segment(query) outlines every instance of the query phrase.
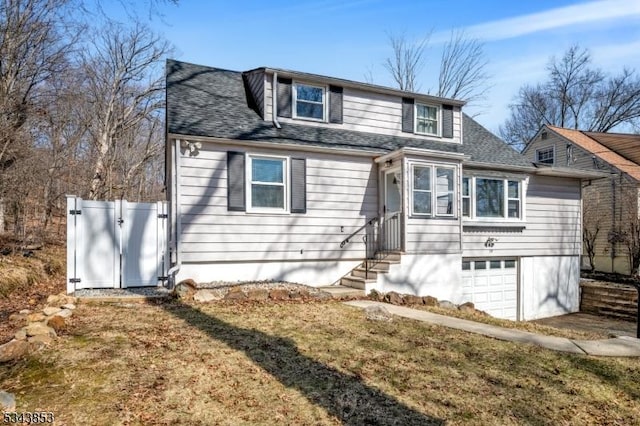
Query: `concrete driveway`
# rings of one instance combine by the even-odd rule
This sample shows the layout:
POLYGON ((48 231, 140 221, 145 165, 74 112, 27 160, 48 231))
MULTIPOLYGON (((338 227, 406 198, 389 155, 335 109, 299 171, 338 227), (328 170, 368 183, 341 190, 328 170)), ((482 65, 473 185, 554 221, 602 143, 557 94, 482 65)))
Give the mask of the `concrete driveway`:
POLYGON ((598 332, 607 334, 613 336, 627 336, 636 337, 636 322, 621 320, 614 318, 583 313, 574 313, 565 315, 553 317, 532 321, 533 322, 558 328, 562 328, 588 332, 598 332))

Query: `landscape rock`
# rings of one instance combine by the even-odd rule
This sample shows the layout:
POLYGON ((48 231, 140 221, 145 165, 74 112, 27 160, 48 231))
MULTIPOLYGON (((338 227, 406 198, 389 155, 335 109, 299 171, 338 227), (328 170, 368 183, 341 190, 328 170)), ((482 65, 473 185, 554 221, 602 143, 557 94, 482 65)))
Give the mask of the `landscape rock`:
POLYGON ((68 303, 63 305, 62 306, 63 309, 74 310, 76 309, 76 305, 72 303, 68 303))
POLYGON ((44 321, 46 318, 45 314, 44 314, 40 312, 36 312, 31 314, 30 313, 27 317, 27 320, 30 322, 37 322, 44 321))
POLYGON ((367 306, 364 310, 367 319, 374 321, 392 321, 393 316, 384 306, 376 305, 371 306, 367 306))
POLYGON ((405 304, 410 305, 422 305, 423 303, 423 298, 418 296, 412 295, 404 295, 403 299, 404 299, 405 304))
POLYGON ((16 405, 15 396, 12 394, 4 391, 0 391, 0 405, 1 411, 8 412, 14 412, 16 409, 16 405))
POLYGON ((24 309, 20 311, 19 310, 19 314, 23 315, 27 315, 31 313, 32 313, 32 311, 28 309, 24 309))
POLYGON ((381 302, 385 301, 384 300, 384 294, 377 291, 377 290, 374 289, 369 292, 368 297, 373 300, 381 302))
POLYGON ((295 300, 299 300, 303 299, 303 298, 302 294, 298 291, 295 290, 291 291, 290 291, 289 295, 290 299, 295 300))
POLYGON ((46 305, 54 307, 60 307, 66 304, 73 304, 77 303, 77 298, 72 296, 67 295, 63 293, 56 295, 50 295, 47 299, 46 305))
POLYGON ((466 302, 458 306, 458 309, 461 311, 468 312, 472 312, 472 313, 476 312, 475 305, 471 302, 466 302))
POLYGON ((261 289, 255 288, 257 289, 249 289, 247 292, 247 297, 252 300, 263 301, 263 300, 267 300, 269 296, 269 291, 266 289, 261 289))
POLYGON ((61 311, 61 309, 57 307, 45 307, 43 310, 44 315, 49 316, 56 314, 61 311))
POLYGON ((221 300, 222 297, 219 295, 210 290, 204 289, 195 292, 193 296, 193 300, 200 303, 207 303, 213 301, 221 300))
POLYGON ((27 354, 29 350, 29 346, 27 342, 18 340, 13 340, 0 346, 0 363, 2 363, 17 359, 27 354))
POLYGON ((64 329, 66 328, 66 323, 63 317, 59 316, 60 315, 55 315, 48 319, 46 323, 48 326, 54 329, 56 333, 58 333, 64 329))
POLYGON ((50 335, 40 334, 42 335, 37 335, 29 337, 28 338, 28 342, 31 344, 45 345, 49 345, 53 343, 54 339, 50 335))
POLYGON ((32 323, 25 327, 26 335, 30 337, 41 335, 47 335, 53 338, 57 337, 54 329, 40 322, 35 322, 37 323, 32 323))
POLYGON ((225 300, 230 301, 242 301, 247 300, 247 295, 239 288, 231 288, 227 293, 224 298, 225 300))
POLYGON ((72 316, 73 315, 73 311, 69 309, 63 309, 61 310, 54 315, 57 316, 64 318, 68 318, 72 316))
POLYGON ((317 300, 324 301, 332 299, 332 295, 330 293, 323 291, 317 291, 319 292, 310 293, 310 297, 317 300))
POLYGON ((403 297, 399 294, 396 292, 392 291, 387 293, 386 292, 384 300, 389 303, 396 305, 402 305, 404 302, 403 297))
POLYGON ((28 315, 30 314, 20 314, 14 313, 9 316, 9 321, 13 324, 19 327, 26 325, 28 321, 28 315))
POLYGON ((438 306, 438 299, 434 297, 430 296, 425 296, 421 299, 423 299, 423 304, 427 306, 431 306, 433 307, 438 306))
POLYGON ((27 339, 27 337, 25 328, 21 328, 15 333, 14 337, 16 340, 23 341, 27 339))
POLYGON ((446 300, 439 301, 438 306, 439 307, 445 309, 457 309, 456 305, 451 302, 446 300))
POLYGON ((174 289, 174 293, 178 298, 183 299, 192 299, 197 291, 197 284, 191 279, 187 279, 180 282, 176 285, 174 289))
POLYGON ((275 300, 288 300, 289 298, 289 291, 284 289, 273 289, 269 291, 269 298, 275 300))

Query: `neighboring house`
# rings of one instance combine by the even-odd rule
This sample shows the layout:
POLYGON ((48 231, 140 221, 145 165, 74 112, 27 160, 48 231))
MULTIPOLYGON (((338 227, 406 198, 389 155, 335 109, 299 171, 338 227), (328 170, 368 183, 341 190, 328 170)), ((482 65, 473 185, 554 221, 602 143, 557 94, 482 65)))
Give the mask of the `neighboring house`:
POLYGON ((335 78, 272 68, 261 68, 245 72, 230 71, 169 60, 167 64, 167 188, 170 201, 172 268, 177 280, 191 278, 197 281, 284 280, 317 286, 338 283, 371 290, 429 295, 459 303, 471 301, 494 316, 515 319, 534 319, 578 310, 581 241, 580 178, 600 175, 592 172, 569 175, 565 168, 537 167, 462 112, 463 102, 335 78), (373 257, 372 271, 361 267, 364 259, 373 257))
MULTIPOLYGON (((638 233, 638 191, 640 180, 640 135, 590 132, 544 125, 526 146, 522 153, 538 164, 568 167, 582 170, 601 171, 609 174, 609 178, 584 181, 583 186, 583 230, 585 239, 591 239, 594 268, 599 271, 630 274, 630 248, 639 248, 638 233)), ((585 240, 582 266, 590 269, 589 249, 585 240)))

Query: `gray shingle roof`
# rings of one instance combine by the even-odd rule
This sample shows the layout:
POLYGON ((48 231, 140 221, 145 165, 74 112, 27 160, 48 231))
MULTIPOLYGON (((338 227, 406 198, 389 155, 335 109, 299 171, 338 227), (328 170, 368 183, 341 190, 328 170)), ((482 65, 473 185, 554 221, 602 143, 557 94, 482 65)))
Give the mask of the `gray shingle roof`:
POLYGON ((272 123, 264 121, 250 105, 251 101, 247 94, 241 72, 232 71, 168 60, 167 65, 167 129, 169 133, 187 135, 241 140, 367 150, 373 152, 385 153, 404 147, 422 148, 447 152, 464 153, 470 156, 472 161, 486 163, 531 166, 529 161, 468 116, 464 115, 463 145, 412 138, 383 135, 331 128, 317 127, 281 122, 281 129, 277 129, 272 123))

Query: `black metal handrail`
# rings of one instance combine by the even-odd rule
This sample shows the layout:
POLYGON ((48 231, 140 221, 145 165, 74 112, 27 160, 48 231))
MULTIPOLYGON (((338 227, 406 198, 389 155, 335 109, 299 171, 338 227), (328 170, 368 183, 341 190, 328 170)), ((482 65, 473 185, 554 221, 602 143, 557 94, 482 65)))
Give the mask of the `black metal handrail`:
POLYGON ((358 234, 368 226, 370 226, 374 223, 379 221, 379 217, 376 217, 371 219, 351 234, 344 240, 340 243, 340 248, 342 248, 347 244, 350 242, 351 238, 358 234))
POLYGON ((365 269, 365 278, 369 278, 369 272, 374 266, 382 261, 392 252, 400 250, 402 245, 401 230, 401 217, 400 213, 396 213, 387 218, 382 218, 378 217, 371 219, 341 242, 340 247, 343 248, 356 235, 366 229, 366 234, 362 237, 365 244, 365 258, 363 262, 365 269), (375 223, 380 224, 380 228, 373 226, 375 223))

